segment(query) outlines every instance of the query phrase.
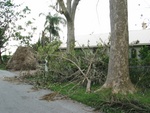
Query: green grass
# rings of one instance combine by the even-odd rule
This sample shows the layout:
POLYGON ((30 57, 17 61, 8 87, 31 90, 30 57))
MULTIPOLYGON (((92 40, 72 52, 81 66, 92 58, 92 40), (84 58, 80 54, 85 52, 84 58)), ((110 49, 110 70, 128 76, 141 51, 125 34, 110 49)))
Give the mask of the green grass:
MULTIPOLYGON (((86 93, 84 87, 78 86, 75 87, 74 84, 69 84, 68 86, 65 84, 53 84, 49 86, 49 89, 56 91, 58 91, 63 94, 67 95, 72 99, 78 101, 82 103, 96 108, 96 109, 100 109, 104 111, 106 113, 138 113, 138 111, 141 113, 150 113, 150 90, 148 90, 144 93, 140 92, 140 91, 136 93, 131 95, 132 94, 126 95, 119 95, 121 94, 115 95, 111 94, 111 91, 109 90, 104 91, 95 93, 86 93), (141 106, 141 111, 139 111, 139 110, 141 106)), ((95 86, 94 88, 91 89, 95 89, 95 86)))
POLYGON ((0 70, 5 70, 6 68, 5 69, 6 64, 0 64, 0 70))
POLYGON ((117 94, 119 95, 115 95, 111 93, 111 90, 107 90, 95 93, 93 91, 101 87, 97 86, 92 86, 92 91, 91 93, 86 93, 85 88, 84 86, 77 85, 73 83, 53 83, 49 81, 47 82, 42 82, 46 80, 45 79, 38 76, 32 76, 34 77, 29 77, 28 80, 33 81, 38 81, 39 84, 40 82, 40 86, 37 86, 41 88, 46 88, 51 90, 59 92, 64 95, 66 95, 72 99, 77 101, 95 108, 96 109, 100 109, 100 110, 105 112, 106 113, 150 113, 150 89, 148 89, 145 91, 144 92, 139 90, 139 91, 134 94, 123 95, 117 94))

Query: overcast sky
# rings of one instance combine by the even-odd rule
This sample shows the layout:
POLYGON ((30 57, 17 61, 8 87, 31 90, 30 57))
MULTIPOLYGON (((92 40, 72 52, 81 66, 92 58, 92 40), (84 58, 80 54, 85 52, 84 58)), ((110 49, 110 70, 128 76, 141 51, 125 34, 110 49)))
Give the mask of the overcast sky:
MULTIPOLYGON (((75 35, 83 35, 96 34, 109 33, 110 31, 110 27, 109 8, 109 0, 80 0, 79 4, 77 8, 75 22, 75 35)), ((129 26, 129 30, 137 30, 142 29, 141 24, 144 21, 150 24, 149 20, 150 18, 150 0, 128 0, 128 16, 129 26)), ((57 0, 14 0, 15 3, 24 3, 24 6, 29 6, 29 7, 31 10, 31 14, 27 19, 35 18, 36 19, 35 24, 37 27, 38 28, 33 40, 36 41, 38 40, 39 36, 39 35, 43 29, 44 23, 45 22, 44 17, 39 16, 40 13, 45 13, 52 12, 52 8, 51 10, 48 6, 55 2, 57 0)), ((66 41, 66 28, 63 28, 63 33, 61 39, 64 41, 66 41)))
MULTIPOLYGON (((75 31, 76 35, 86 34, 90 34, 92 33, 96 34, 109 32, 110 30, 109 10, 109 0, 80 0, 79 4, 77 8, 75 23, 75 31)), ((147 21, 150 17, 150 0, 128 0, 128 7, 129 29, 132 30, 141 29, 141 24, 143 21, 147 21), (144 16, 142 17, 141 18, 141 13, 144 16)), ((45 12, 52 11, 47 7, 52 3, 57 0, 15 0, 16 2, 20 2, 20 3, 24 2, 24 5, 28 5, 31 10, 32 14, 33 17, 37 19, 37 26, 42 29, 43 25, 44 22, 43 17, 38 17, 39 13, 43 12, 47 13, 45 12)))

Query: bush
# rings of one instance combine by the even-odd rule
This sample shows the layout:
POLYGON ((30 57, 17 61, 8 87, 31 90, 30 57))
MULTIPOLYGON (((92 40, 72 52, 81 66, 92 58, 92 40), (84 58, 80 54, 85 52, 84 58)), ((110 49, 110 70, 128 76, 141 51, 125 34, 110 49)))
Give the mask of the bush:
MULTIPOLYGON (((106 47, 101 45, 96 49, 93 52, 93 49, 88 48, 84 48, 76 49, 71 53, 73 54, 68 54, 64 51, 66 50, 59 50, 60 42, 55 41, 43 47, 40 46, 38 50, 41 55, 41 59, 43 59, 47 58, 49 71, 47 75, 45 76, 48 81, 61 83, 70 81, 83 84, 83 85, 87 84, 87 80, 85 79, 85 75, 91 80, 91 84, 96 84, 101 85, 105 82, 107 73, 108 65, 108 57, 106 54, 106 47)), ((130 62, 130 67, 129 71, 131 80, 137 86, 143 88, 150 88, 149 82, 150 78, 149 76, 150 72, 150 67, 146 66, 147 64, 147 60, 148 60, 150 56, 144 53, 149 51, 148 49, 143 47, 140 51, 140 55, 141 59, 134 58, 129 60, 130 62)))
POLYGON ((91 85, 89 86, 90 88, 92 84, 95 84, 102 85, 106 79, 108 62, 108 57, 106 54, 106 49, 104 46, 100 46, 95 50, 87 48, 76 49, 70 54, 67 53, 63 50, 59 49, 59 47, 60 43, 54 41, 54 42, 51 43, 43 47, 40 46, 38 49, 39 52, 41 57, 40 56, 41 60, 44 59, 48 60, 48 65, 47 63, 48 68, 48 72, 45 73, 47 74, 43 74, 43 81, 44 83, 46 79, 48 81, 46 82, 61 83, 68 82, 72 82, 78 85, 86 86, 91 85))
POLYGON ((10 55, 3 55, 2 58, 4 63, 7 63, 10 58, 10 55))
POLYGON ((130 76, 131 80, 135 85, 136 83, 136 87, 137 86, 144 89, 146 88, 150 88, 150 82, 149 84, 150 78, 149 74, 150 76, 150 66, 133 66, 131 67, 130 67, 129 71, 130 69, 130 76))
POLYGON ((150 48, 148 46, 145 46, 141 47, 141 48, 139 52, 140 53, 139 56, 140 58, 139 59, 135 58, 133 58, 129 60, 130 62, 130 75, 131 81, 139 87, 144 89, 146 88, 150 88, 150 83, 149 85, 150 78, 149 74, 150 76, 150 48))
POLYGON ((92 84, 98 83, 99 84, 103 84, 106 78, 107 71, 108 57, 106 54, 101 53, 103 49, 104 48, 100 47, 96 50, 95 54, 91 49, 87 48, 88 49, 76 49, 73 54, 68 54, 64 52, 57 52, 54 54, 50 55, 49 60, 49 72, 52 77, 53 81, 57 82, 70 81, 84 81, 85 77, 82 73, 86 74, 89 79, 92 80, 92 84), (101 54, 103 55, 100 55, 101 54))

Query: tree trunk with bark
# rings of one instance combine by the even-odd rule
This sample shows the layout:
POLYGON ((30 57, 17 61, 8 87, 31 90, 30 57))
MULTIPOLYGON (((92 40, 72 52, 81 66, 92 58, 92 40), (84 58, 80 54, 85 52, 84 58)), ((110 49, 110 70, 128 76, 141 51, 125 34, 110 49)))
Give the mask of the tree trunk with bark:
POLYGON ((67 52, 70 53, 71 53, 72 50, 73 52, 75 45, 75 41, 74 28, 74 22, 70 21, 72 22, 68 21, 67 22, 67 52))
POLYGON ((65 7, 64 0, 57 0, 58 4, 59 2, 60 11, 59 9, 60 13, 61 13, 66 17, 67 23, 67 52, 70 53, 74 50, 75 44, 75 39, 74 30, 75 32, 74 27, 74 22, 76 9, 78 4, 80 0, 67 0, 66 6, 65 7))
POLYGON ((124 94, 131 93, 135 92, 135 88, 133 84, 131 82, 129 76, 129 71, 128 56, 129 52, 128 51, 129 42, 128 35, 128 21, 127 4, 127 0, 109 0, 110 2, 110 13, 111 31, 111 44, 109 58, 108 74, 107 77, 105 84, 103 85, 101 89, 105 88, 109 88, 111 89, 113 93, 120 93, 124 94))

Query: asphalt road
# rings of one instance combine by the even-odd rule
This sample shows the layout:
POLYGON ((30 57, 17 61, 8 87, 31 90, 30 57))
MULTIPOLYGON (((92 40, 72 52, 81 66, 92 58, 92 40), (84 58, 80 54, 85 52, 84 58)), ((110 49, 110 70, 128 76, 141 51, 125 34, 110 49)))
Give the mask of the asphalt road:
POLYGON ((1 70, 0 71, 0 113, 95 113, 93 110, 93 108, 89 107, 77 102, 75 102, 71 100, 57 100, 48 102, 43 100, 39 100, 39 98, 45 94, 52 92, 48 90, 44 90, 36 91, 35 92, 31 91, 32 86, 31 85, 19 84, 12 83, 3 80, 4 77, 8 77, 15 76, 15 73, 7 71, 1 70))

